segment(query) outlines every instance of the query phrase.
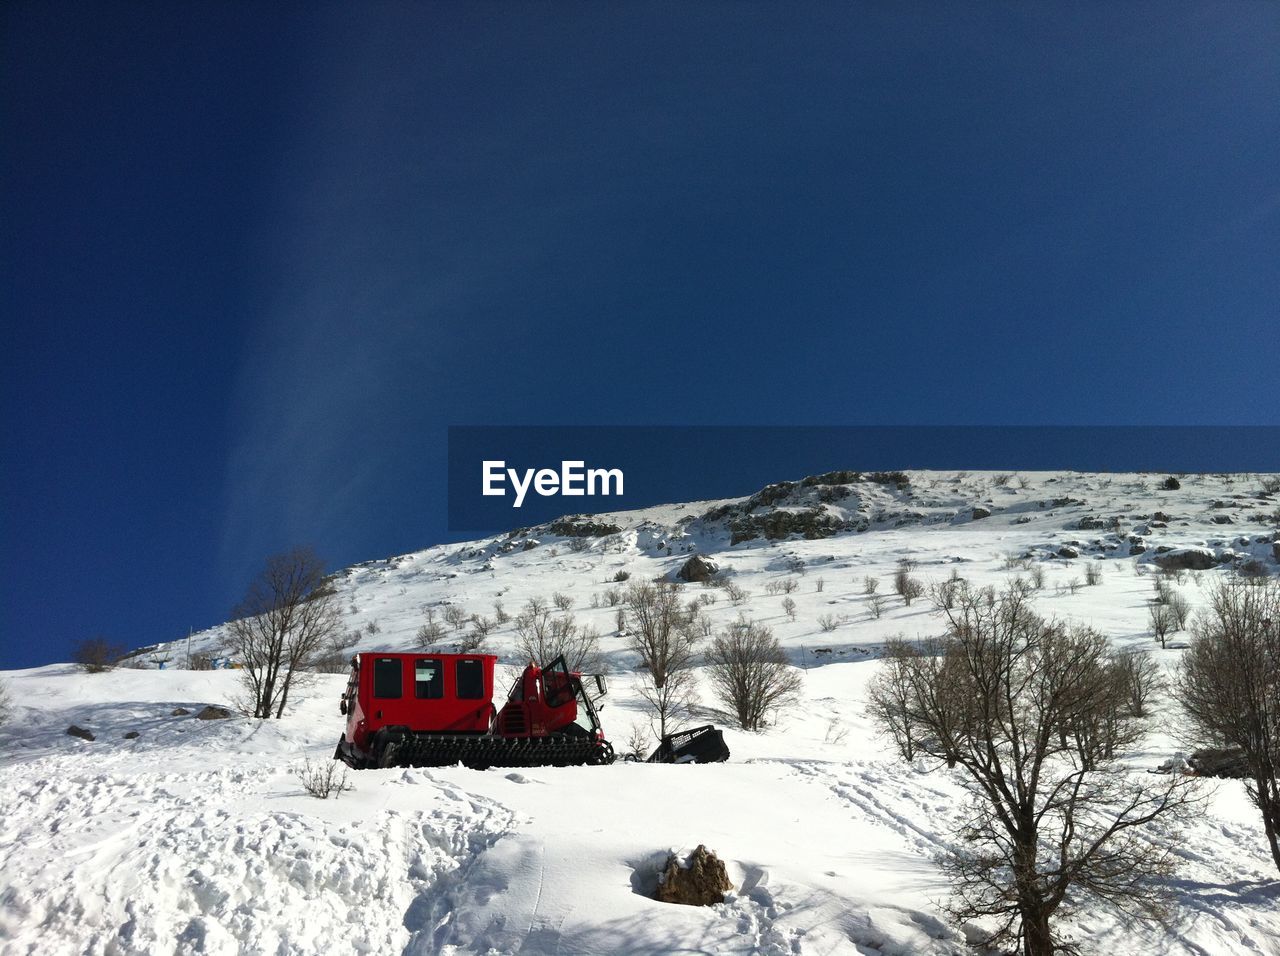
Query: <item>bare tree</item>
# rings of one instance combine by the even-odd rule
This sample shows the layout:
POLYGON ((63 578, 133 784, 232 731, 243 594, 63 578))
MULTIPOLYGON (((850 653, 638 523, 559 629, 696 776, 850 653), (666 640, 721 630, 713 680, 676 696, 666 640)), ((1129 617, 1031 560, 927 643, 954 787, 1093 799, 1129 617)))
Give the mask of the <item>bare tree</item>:
POLYGON ((1111 905, 1144 920, 1163 918, 1166 889, 1161 879, 1173 866, 1171 843, 1140 838, 1136 830, 1159 818, 1178 819, 1192 798, 1191 779, 1175 775, 1155 783, 1136 778, 1103 754, 1126 736, 1124 730, 1100 743, 1118 695, 1106 640, 1095 631, 1046 622, 1032 612, 1021 592, 1008 592, 991 607, 977 596, 965 596, 948 615, 948 635, 912 645, 895 641, 885 662, 890 674, 875 689, 872 709, 891 738, 909 737, 909 753, 940 759, 957 768, 970 798, 969 815, 942 864, 954 887, 950 911, 957 920, 994 919, 997 925, 985 945, 1015 942, 1027 956, 1047 956, 1068 948, 1054 929, 1056 919, 1088 901, 1111 905))
POLYGON ((797 611, 797 606, 795 600, 789 597, 784 597, 782 603, 782 608, 789 619, 793 621, 796 619, 797 611))
POLYGON ((311 549, 300 548, 268 558, 262 572, 251 583, 244 600, 234 609, 225 650, 239 665, 252 716, 259 718, 282 717, 299 674, 342 632, 341 610, 334 589, 324 573, 324 565, 311 549))
POLYGON ((1111 664, 1119 681, 1131 715, 1138 718, 1147 716, 1149 703, 1165 689, 1165 682, 1158 664, 1144 649, 1130 648, 1114 653, 1111 664))
POLYGON ((693 673, 697 646, 703 634, 707 619, 697 611, 697 605, 686 607, 681 604, 680 588, 668 582, 659 581, 633 584, 626 589, 624 599, 629 649, 639 656, 642 673, 639 691, 650 708, 650 718, 659 737, 664 737, 680 727, 697 701, 697 685, 693 673))
POLYGON ((1222 583, 1210 592, 1208 608, 1194 621, 1192 643, 1183 657, 1177 679, 1177 693, 1200 738, 1212 745, 1239 748, 1249 768, 1248 794, 1263 815, 1264 828, 1275 865, 1280 869, 1280 581, 1273 580, 1261 586, 1222 583))
POLYGON ((1149 606, 1149 627, 1154 637, 1161 642, 1162 649, 1167 649, 1167 636, 1174 629, 1175 623, 1173 614, 1168 605, 1156 603, 1149 606))
POLYGON ((909 662, 918 655, 915 647, 899 636, 888 640, 883 667, 870 683, 868 691, 869 700, 868 711, 903 759, 912 762, 916 755, 911 718, 912 669, 909 662))
POLYGON ((73 661, 88 673, 100 673, 111 669, 116 666, 124 654, 123 646, 109 641, 105 638, 99 636, 79 641, 73 648, 73 661))
POLYGON ((516 648, 521 658, 542 665, 548 664, 558 656, 563 655, 570 670, 584 672, 600 669, 599 634, 595 629, 579 627, 571 615, 554 616, 544 600, 532 597, 515 618, 516 648))
POLYGON ((770 713, 795 703, 802 686, 802 675, 789 665, 781 647, 769 628, 743 618, 729 625, 714 641, 706 657, 711 683, 717 695, 735 714, 741 727, 747 730, 759 730, 770 713))

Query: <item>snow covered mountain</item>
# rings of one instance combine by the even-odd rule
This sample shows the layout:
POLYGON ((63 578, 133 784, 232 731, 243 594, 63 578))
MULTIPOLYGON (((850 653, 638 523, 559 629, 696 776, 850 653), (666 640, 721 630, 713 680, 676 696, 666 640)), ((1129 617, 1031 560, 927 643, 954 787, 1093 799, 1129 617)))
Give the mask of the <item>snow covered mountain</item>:
MULTIPOLYGON (((804 701, 761 734, 744 733, 716 714, 734 756, 729 764, 694 767, 641 765, 480 772, 463 769, 359 771, 354 791, 324 802, 306 796, 292 772, 304 759, 328 760, 343 726, 335 705, 345 677, 324 674, 283 721, 198 721, 172 712, 231 700, 236 672, 186 670, 187 658, 218 654, 222 627, 137 656, 134 667, 93 676, 61 664, 4 675, 17 710, 0 732, 0 949, 5 953, 472 953, 959 953, 969 951, 965 933, 942 915, 946 885, 933 860, 960 813, 960 790, 947 772, 900 763, 865 715, 865 688, 886 638, 940 633, 940 618, 926 600, 904 605, 889 583, 902 559, 927 583, 958 573, 976 586, 1044 576, 1033 601, 1041 614, 1092 624, 1118 645, 1148 648, 1166 668, 1178 660, 1181 633, 1162 651, 1147 629, 1154 570, 1165 564, 1188 568, 1177 587, 1194 608, 1221 575, 1276 573, 1280 561, 1280 496, 1273 476, 1038 473, 835 473, 767 486, 751 498, 676 504, 626 513, 578 516, 469 543, 442 546, 346 568, 334 578, 357 649, 413 649, 422 623, 452 607, 497 620, 533 598, 562 594, 579 622, 598 629, 612 686, 601 717, 615 743, 646 723, 630 653, 616 630, 612 592, 621 580, 673 576, 693 554, 711 557, 742 595, 689 586, 718 626, 744 615, 770 626, 804 676, 804 701), (736 890, 724 905, 705 909, 658 904, 644 894, 669 852, 700 843, 727 859, 736 890), (795 618, 783 609, 783 581, 794 581, 795 618), (93 731, 93 742, 65 735, 71 723, 93 731), (877 578, 884 608, 867 592, 866 578, 877 578)), ((1071 927, 1083 952, 1280 953, 1280 897, 1258 818, 1238 781, 1216 782, 1205 813, 1176 839, 1181 865, 1173 930, 1135 926, 1099 910, 1071 927)), ((1166 699, 1143 746, 1127 757, 1138 773, 1179 750, 1177 712, 1166 699)), ((514 666, 512 625, 496 624, 486 644, 514 666)))

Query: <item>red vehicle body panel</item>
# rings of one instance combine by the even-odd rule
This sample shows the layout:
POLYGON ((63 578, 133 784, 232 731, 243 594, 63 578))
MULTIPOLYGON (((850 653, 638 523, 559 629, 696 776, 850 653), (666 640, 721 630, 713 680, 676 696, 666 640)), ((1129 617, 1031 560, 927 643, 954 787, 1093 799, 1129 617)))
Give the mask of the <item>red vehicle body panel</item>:
POLYGON ((367 749, 372 735, 384 727, 404 727, 411 731, 462 734, 483 734, 489 731, 494 716, 493 693, 495 655, 376 652, 364 652, 355 656, 351 675, 343 699, 347 721, 345 740, 362 751, 367 749))

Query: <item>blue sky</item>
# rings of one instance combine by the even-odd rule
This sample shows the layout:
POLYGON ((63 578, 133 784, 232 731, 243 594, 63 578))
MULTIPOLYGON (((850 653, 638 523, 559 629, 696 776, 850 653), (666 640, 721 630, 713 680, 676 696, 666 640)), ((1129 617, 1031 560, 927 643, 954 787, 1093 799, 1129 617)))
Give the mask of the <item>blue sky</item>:
POLYGON ((4 328, 0 556, 0 667, 63 660, 72 641, 98 632, 133 647, 222 621, 267 553, 309 542, 335 566, 426 546, 446 538, 444 429, 450 424, 1280 424, 1274 381, 1280 353, 1280 7, 1275 4, 965 4, 55 4, 10 2, 0 7, 0 319, 4 328))

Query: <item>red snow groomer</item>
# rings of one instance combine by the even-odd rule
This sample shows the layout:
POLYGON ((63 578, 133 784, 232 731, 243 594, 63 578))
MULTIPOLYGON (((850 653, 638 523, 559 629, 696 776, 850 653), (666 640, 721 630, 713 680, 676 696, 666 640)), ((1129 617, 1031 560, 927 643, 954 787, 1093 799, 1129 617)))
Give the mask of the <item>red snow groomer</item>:
MULTIPOLYGON (((399 766, 447 766, 459 763, 475 768, 613 763, 615 755, 601 728, 596 702, 607 693, 604 677, 570 671, 562 655, 543 668, 530 663, 519 676, 500 711, 492 702, 496 655, 473 654, 366 652, 357 654, 339 707, 348 724, 333 756, 356 769, 399 766)), ((650 762, 712 762, 729 758, 720 731, 708 727, 665 737, 650 762)))

